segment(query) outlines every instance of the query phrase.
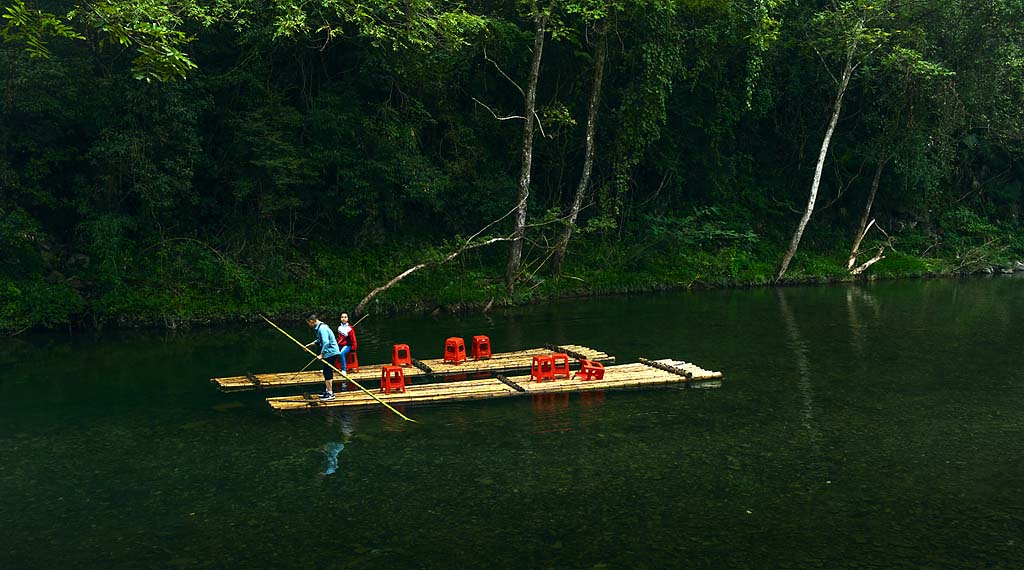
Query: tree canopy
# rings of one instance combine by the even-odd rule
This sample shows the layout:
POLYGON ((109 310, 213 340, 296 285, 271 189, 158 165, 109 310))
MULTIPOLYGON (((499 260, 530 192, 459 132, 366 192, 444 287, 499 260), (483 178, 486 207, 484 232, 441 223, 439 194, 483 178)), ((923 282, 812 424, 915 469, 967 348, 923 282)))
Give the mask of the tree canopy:
MULTIPOLYGON (((509 278, 528 285, 522 296, 546 278, 554 246, 572 223, 566 272, 583 271, 595 258, 632 272, 640 258, 678 284, 699 281, 717 265, 723 278, 770 281, 804 207, 845 66, 851 71, 821 168, 819 194, 795 263, 796 275, 816 272, 813 256, 837 254, 841 273, 865 211, 877 222, 866 241, 889 248, 893 259, 939 260, 921 271, 970 269, 1024 254, 1020 214, 1024 193, 1024 7, 1017 1, 858 0, 795 2, 784 0, 587 0, 459 2, 443 0, 181 1, 151 0, 9 0, 0 11, 0 257, 0 327, 13 330, 38 322, 108 321, 133 312, 147 315, 236 314, 286 298, 296 305, 330 294, 349 304, 404 266, 447 253, 486 226, 488 236, 511 235, 524 164, 524 102, 542 13, 543 58, 537 71, 522 257, 509 278), (598 57, 602 63, 600 95, 592 107, 598 57), (333 281, 308 295, 298 283, 333 281)), ((501 280, 506 251, 498 245, 479 249, 463 271, 485 287, 501 280)))

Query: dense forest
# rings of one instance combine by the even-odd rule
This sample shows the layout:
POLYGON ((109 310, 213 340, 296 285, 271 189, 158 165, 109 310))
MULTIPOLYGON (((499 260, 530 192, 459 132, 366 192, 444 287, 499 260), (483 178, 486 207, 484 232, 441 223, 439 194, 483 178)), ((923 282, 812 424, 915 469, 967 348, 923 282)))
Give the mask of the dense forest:
POLYGON ((1024 4, 1019 0, 840 0, 568 0, 564 1, 318 0, 291 3, 262 0, 95 0, 4 0, 0 33, 0 329, 10 335, 34 326, 179 325, 358 306, 361 311, 505 304, 555 296, 679 287, 739 285, 963 273, 1014 267, 1024 255, 1024 4))

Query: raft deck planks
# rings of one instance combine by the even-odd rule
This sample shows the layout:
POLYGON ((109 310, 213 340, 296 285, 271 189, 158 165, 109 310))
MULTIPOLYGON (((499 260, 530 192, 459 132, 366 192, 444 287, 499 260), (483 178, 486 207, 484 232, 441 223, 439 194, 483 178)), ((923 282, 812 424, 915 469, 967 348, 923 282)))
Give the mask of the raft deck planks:
MULTIPOLYGON (((549 354, 554 350, 550 348, 537 348, 520 351, 494 354, 490 359, 480 360, 468 360, 458 365, 444 363, 442 358, 421 361, 417 362, 431 371, 430 373, 415 367, 404 367, 404 373, 407 381, 431 375, 437 376, 491 374, 510 374, 530 371, 533 356, 549 354)), ((292 372, 214 378, 210 380, 222 391, 229 392, 267 388, 276 388, 320 384, 324 382, 318 363, 315 368, 297 375, 292 372)), ((559 352, 570 353, 570 366, 578 367, 577 357, 582 356, 589 360, 596 360, 605 364, 614 364, 615 358, 603 352, 583 346, 575 345, 563 345, 555 348, 559 352)), ((382 364, 360 365, 360 372, 349 374, 350 378, 361 384, 379 381, 382 364)), ((343 379, 339 376, 335 375, 335 382, 343 379)))
MULTIPOLYGON (((650 361, 654 364, 637 363, 606 367, 604 379, 600 380, 582 381, 578 379, 532 382, 529 375, 507 378, 510 384, 515 384, 524 391, 518 390, 497 379, 484 379, 450 383, 436 383, 407 386, 405 393, 395 392, 390 394, 376 393, 381 400, 391 405, 436 402, 450 402, 476 399, 509 397, 530 394, 543 394, 565 392, 576 392, 662 385, 687 382, 692 387, 708 388, 720 386, 721 372, 709 371, 687 362, 669 359, 650 361)), ((314 396, 295 396, 268 398, 267 402, 273 409, 283 411, 327 407, 351 407, 377 405, 376 401, 362 391, 336 393, 336 400, 323 402, 314 396)))
MULTIPOLYGON (((431 402, 436 401, 449 401, 509 397, 519 392, 496 379, 481 379, 452 383, 438 383, 407 386, 405 393, 393 392, 387 395, 378 392, 377 397, 390 404, 431 402)), ((308 409, 312 407, 345 406, 366 406, 377 405, 376 401, 364 392, 357 390, 346 392, 337 392, 335 400, 324 402, 315 397, 297 396, 267 398, 268 405, 277 410, 308 409)))
MULTIPOLYGON (((324 383, 320 363, 315 363, 313 369, 298 374, 294 372, 261 374, 249 376, 239 376, 214 378, 210 380, 222 391, 230 392, 259 389, 320 384, 324 383)), ((360 383, 379 380, 382 365, 361 365, 359 373, 348 373, 350 378, 360 383)), ((411 367, 405 367, 404 372, 407 379, 427 376, 427 372, 411 367)), ((335 382, 344 380, 342 376, 335 374, 335 382)))

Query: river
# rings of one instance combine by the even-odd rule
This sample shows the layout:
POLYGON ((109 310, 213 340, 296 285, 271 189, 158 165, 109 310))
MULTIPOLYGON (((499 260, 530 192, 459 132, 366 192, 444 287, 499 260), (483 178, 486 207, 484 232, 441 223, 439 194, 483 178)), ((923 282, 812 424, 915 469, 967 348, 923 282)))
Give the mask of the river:
MULTIPOLYGON (((408 407, 413 425, 382 409, 275 414, 264 404, 265 393, 221 394, 209 382, 210 377, 299 369, 308 359, 270 327, 253 325, 177 332, 106 331, 96 334, 33 334, 0 341, 0 568, 646 568, 829 569, 852 568, 1024 568, 1024 278, 1008 277, 882 282, 850 285, 685 292, 575 300, 456 316, 387 318, 371 314, 360 326, 360 361, 385 362, 394 343, 408 343, 417 359, 440 358, 444 337, 488 334, 496 352, 532 348, 548 342, 589 345, 630 363, 639 357, 684 359, 725 374, 722 388, 710 390, 667 388, 408 407)), ((301 323, 285 325, 302 339, 313 335, 301 323)))

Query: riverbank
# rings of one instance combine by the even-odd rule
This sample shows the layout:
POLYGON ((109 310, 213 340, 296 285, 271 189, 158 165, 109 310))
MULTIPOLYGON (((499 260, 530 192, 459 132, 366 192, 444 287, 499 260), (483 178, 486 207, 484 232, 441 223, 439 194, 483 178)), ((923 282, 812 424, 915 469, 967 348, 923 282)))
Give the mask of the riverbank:
MULTIPOLYGON (((103 284, 76 276, 58 276, 26 283, 7 282, 0 289, 0 331, 9 336, 36 328, 87 329, 147 327, 173 329, 258 320, 258 314, 295 321, 311 309, 331 314, 352 309, 372 290, 421 261, 409 248, 394 247, 385 249, 363 249, 343 257, 327 252, 283 260, 277 268, 235 262, 200 248, 179 248, 170 255, 159 256, 154 264, 126 268, 115 282, 103 284)), ((504 267, 503 251, 470 252, 446 264, 426 267, 375 297, 365 309, 374 314, 412 313, 417 314, 486 310, 492 307, 521 305, 555 299, 670 290, 765 286, 773 283, 781 253, 777 248, 728 246, 710 250, 603 246, 585 243, 568 257, 565 269, 558 277, 533 268, 510 295, 501 277, 504 267)), ((1020 252, 999 251, 997 255, 977 255, 968 262, 963 255, 924 257, 893 251, 858 277, 845 270, 846 251, 826 252, 805 251, 799 252, 781 285, 837 283, 864 280, 943 277, 976 273, 1010 273, 1024 270, 1020 252)))

